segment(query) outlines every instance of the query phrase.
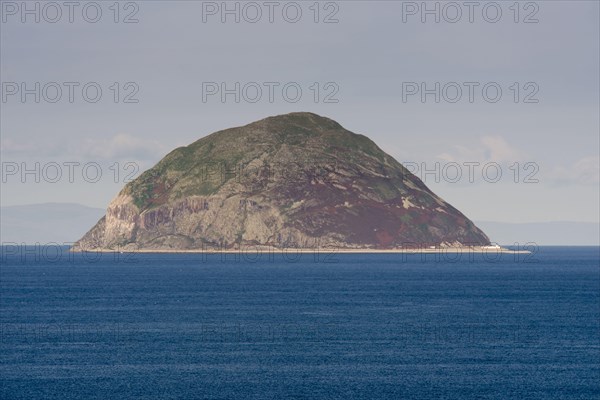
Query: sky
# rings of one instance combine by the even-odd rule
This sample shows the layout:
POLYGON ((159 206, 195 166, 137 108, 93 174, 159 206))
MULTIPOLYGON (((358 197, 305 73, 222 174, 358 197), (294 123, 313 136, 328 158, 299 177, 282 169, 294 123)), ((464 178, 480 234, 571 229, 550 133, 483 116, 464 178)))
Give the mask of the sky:
POLYGON ((0 2, 0 76, 2 84, 0 120, 2 179, 1 206, 51 202, 65 202, 105 208, 127 181, 149 168, 175 147, 186 145, 217 130, 243 125, 273 115, 305 110, 334 119, 351 131, 366 135, 422 179, 432 190, 474 220, 512 222, 580 221, 599 222, 599 106, 599 2, 585 1, 493 2, 474 2, 473 10, 458 2, 428 2, 424 11, 421 2, 364 1, 312 2, 221 2, 177 1, 103 2, 77 2, 72 10, 60 2, 0 2))

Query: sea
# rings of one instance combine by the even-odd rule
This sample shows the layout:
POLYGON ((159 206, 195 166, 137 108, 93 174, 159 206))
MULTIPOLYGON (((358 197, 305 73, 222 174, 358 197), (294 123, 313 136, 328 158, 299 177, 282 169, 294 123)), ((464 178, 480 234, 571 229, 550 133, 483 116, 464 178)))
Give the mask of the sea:
POLYGON ((2 246, 0 272, 0 399, 516 399, 600 399, 600 247, 539 247, 531 254, 453 254, 338 254, 334 252, 251 252, 203 254, 70 253, 64 246, 2 246))

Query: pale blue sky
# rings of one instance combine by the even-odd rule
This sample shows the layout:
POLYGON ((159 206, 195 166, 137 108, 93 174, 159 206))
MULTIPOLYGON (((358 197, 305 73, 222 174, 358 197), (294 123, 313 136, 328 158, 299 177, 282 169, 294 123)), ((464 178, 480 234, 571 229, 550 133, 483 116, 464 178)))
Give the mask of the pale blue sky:
MULTIPOLYGON (((122 186, 122 174, 116 184, 108 167, 115 162, 135 162, 143 171, 176 146, 185 145, 216 130, 242 125, 268 116, 295 111, 310 111, 335 119, 349 130, 367 135, 400 162, 433 163, 498 162, 504 175, 497 184, 478 179, 472 184, 465 178, 456 184, 425 179, 428 186, 472 219, 508 222, 533 222, 566 220, 595 222, 599 220, 599 7, 597 1, 537 2, 536 24, 514 23, 510 2, 502 3, 503 18, 497 23, 486 22, 477 10, 473 24, 465 16, 456 23, 421 23, 417 14, 402 22, 402 2, 337 2, 336 24, 313 23, 312 2, 300 3, 304 14, 298 24, 287 23, 276 10, 274 24, 264 18, 256 23, 221 23, 217 14, 202 22, 202 2, 138 2, 137 24, 113 23, 110 2, 102 2, 103 16, 97 24, 86 23, 76 9, 74 22, 21 22, 2 1, 0 69, 2 83, 97 82, 103 89, 103 99, 94 105, 84 101, 77 90, 74 102, 19 101, 17 94, 1 104, 2 163, 26 163, 98 162, 105 173, 98 183, 85 182, 79 171, 72 184, 65 176, 56 183, 35 183, 30 175, 25 183, 10 175, 2 185, 1 205, 13 205, 46 202, 72 202, 104 208, 122 186), (202 101, 202 82, 297 82, 303 90, 302 100, 292 105, 276 93, 275 102, 220 102, 216 96, 202 101), (474 102, 421 102, 416 95, 402 102, 402 82, 482 82, 497 82, 504 92, 498 103, 485 102, 478 91, 474 102), (114 82, 135 82, 139 87, 138 104, 113 103, 109 87, 114 82), (509 87, 515 82, 537 84, 539 103, 514 103, 509 87), (315 103, 309 87, 317 81, 321 87, 332 81, 339 87, 338 103, 315 103), (515 162, 539 165, 535 183, 523 183, 523 169, 516 184, 510 168, 515 162)), ((321 10, 320 18, 335 9, 321 10)), ((532 11, 522 9, 519 18, 532 11)))

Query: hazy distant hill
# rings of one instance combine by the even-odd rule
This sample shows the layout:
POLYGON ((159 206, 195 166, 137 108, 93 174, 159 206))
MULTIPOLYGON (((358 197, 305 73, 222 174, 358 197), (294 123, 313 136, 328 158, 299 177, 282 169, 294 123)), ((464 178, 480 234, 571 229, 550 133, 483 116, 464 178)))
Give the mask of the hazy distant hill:
POLYGON ((76 240, 88 230, 90 225, 95 223, 103 216, 105 209, 93 208, 77 204, 63 203, 46 203, 30 205, 0 207, 0 240, 5 244, 10 242, 31 244, 36 243, 68 243, 76 240))
POLYGON ((504 245, 508 245, 517 242, 519 243, 534 242, 540 245, 600 245, 600 224, 589 222, 552 222, 530 223, 506 223, 498 222, 480 221, 475 223, 487 233, 491 241, 504 245))

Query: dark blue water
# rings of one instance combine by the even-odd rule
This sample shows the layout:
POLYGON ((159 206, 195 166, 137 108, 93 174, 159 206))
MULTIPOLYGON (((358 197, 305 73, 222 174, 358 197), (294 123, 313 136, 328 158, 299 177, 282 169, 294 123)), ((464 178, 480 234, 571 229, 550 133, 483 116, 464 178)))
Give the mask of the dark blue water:
POLYGON ((598 248, 542 248, 532 257, 503 255, 497 260, 463 256, 453 263, 448 257, 410 255, 301 255, 299 261, 276 253, 253 262, 248 257, 182 254, 144 255, 104 254, 100 258, 36 249, 3 248, 0 273, 1 399, 201 399, 369 398, 380 399, 600 399, 600 272, 598 248))

